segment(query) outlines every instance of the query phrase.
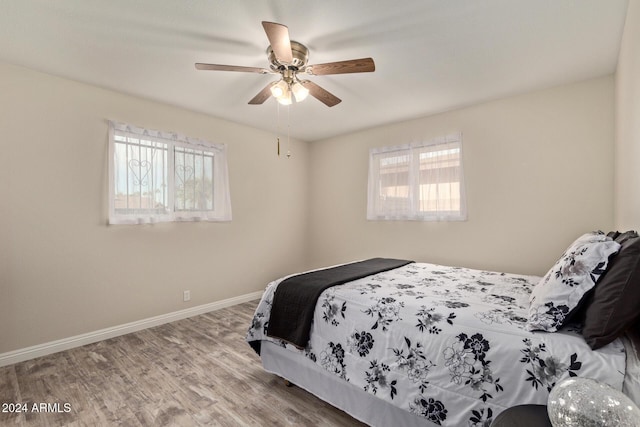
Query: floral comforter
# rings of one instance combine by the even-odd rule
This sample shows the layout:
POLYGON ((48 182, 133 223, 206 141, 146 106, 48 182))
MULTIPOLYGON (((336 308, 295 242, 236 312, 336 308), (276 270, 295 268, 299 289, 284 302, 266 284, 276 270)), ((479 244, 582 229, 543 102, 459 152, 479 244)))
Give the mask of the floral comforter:
POLYGON ((570 376, 582 376, 597 379, 621 391, 626 363, 624 349, 619 339, 595 352, 591 350, 575 327, 565 328, 555 333, 525 331, 529 296, 539 277, 483 271, 421 263, 414 263, 328 289, 318 299, 308 347, 303 350, 265 335, 274 293, 280 279, 269 284, 258 306, 247 335, 247 341, 269 340, 300 354, 346 381, 377 397, 443 426, 488 426, 501 410, 517 404, 544 404, 554 383, 570 376))

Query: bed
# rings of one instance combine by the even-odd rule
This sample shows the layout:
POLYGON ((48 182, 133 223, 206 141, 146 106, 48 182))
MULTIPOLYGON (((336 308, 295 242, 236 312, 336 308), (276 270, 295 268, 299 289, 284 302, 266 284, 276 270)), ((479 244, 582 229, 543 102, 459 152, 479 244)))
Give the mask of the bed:
MULTIPOLYGON (((554 306, 551 325, 558 331, 548 332, 538 328, 549 327, 549 318, 540 320, 540 307, 550 308, 540 294, 536 312, 535 289, 541 282, 550 287, 547 278, 414 262, 323 288, 311 308, 312 318, 304 345, 279 333, 270 333, 270 320, 282 315, 299 317, 297 304, 275 304, 278 287, 299 275, 274 280, 267 286, 247 333, 247 340, 259 354, 265 369, 286 379, 370 425, 408 425, 487 426, 504 409, 521 404, 545 404, 550 391, 557 382, 572 376, 593 378, 637 398, 638 378, 629 378, 637 369, 637 358, 630 368, 632 342, 618 337, 594 350, 584 337, 579 324, 568 320, 586 311, 584 306, 554 306)), ((572 262, 572 275, 583 258, 571 251, 589 239, 612 243, 600 255, 608 259, 620 253, 622 245, 601 233, 590 233, 576 240, 559 261, 572 262)), ((592 299, 596 281, 605 275, 607 265, 598 264, 587 271, 587 279, 594 281, 594 286, 584 291, 580 300, 592 299)), ((547 275, 557 276, 559 265, 547 275)), ((573 283, 570 287, 573 294, 580 284, 573 283)), ((321 272, 337 270, 345 266, 335 266, 321 272)))

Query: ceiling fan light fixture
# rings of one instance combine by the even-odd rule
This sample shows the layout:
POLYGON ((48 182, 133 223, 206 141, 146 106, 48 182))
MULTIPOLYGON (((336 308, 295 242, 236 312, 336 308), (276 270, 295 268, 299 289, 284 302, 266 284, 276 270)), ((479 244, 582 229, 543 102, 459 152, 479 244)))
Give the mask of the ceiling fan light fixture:
POLYGON ((266 51, 269 64, 268 68, 214 64, 196 63, 195 68, 199 70, 230 71, 281 75, 280 80, 269 83, 247 103, 251 105, 259 105, 265 103, 272 95, 282 104, 288 105, 294 102, 302 102, 309 94, 330 108, 338 104, 341 100, 312 81, 298 79, 297 74, 305 74, 318 76, 339 74, 371 72, 375 71, 375 64, 372 58, 364 58, 311 65, 307 65, 309 57, 309 49, 304 45, 290 39, 288 26, 263 20, 262 25, 270 44, 266 51))
POLYGON ((282 105, 288 105, 292 104, 292 101, 291 92, 287 87, 287 89, 281 96, 277 97, 276 98, 278 102, 282 105))
POLYGON ((307 88, 303 86, 302 82, 298 81, 297 81, 292 85, 291 90, 295 98, 296 102, 300 102, 304 100, 308 96, 309 92, 307 88))
POLYGON ((278 80, 280 81, 276 82, 272 85, 270 89, 271 93, 275 98, 279 98, 286 94, 287 91, 288 93, 288 84, 283 80, 278 80))

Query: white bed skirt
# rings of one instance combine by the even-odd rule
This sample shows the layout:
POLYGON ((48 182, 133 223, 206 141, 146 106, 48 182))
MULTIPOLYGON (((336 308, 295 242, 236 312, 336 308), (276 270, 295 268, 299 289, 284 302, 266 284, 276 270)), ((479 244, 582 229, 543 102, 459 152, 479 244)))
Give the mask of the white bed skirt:
POLYGON ((265 370, 281 377, 315 395, 326 402, 367 424, 380 427, 393 426, 421 427, 437 425, 424 418, 403 410, 345 381, 340 380, 336 381, 335 375, 321 368, 306 358, 283 348, 274 343, 267 341, 262 341, 261 348, 261 359, 265 370))

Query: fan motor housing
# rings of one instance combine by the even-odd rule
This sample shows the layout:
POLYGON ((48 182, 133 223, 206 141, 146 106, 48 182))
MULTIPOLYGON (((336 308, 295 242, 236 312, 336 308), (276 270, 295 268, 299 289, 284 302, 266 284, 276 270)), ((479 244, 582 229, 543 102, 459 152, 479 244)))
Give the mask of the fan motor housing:
POLYGON ((271 69, 275 71, 280 71, 284 69, 292 69, 297 70, 303 67, 307 64, 309 56, 309 51, 307 47, 298 42, 292 40, 290 41, 293 59, 291 63, 282 63, 277 60, 271 46, 269 46, 266 50, 271 69))

